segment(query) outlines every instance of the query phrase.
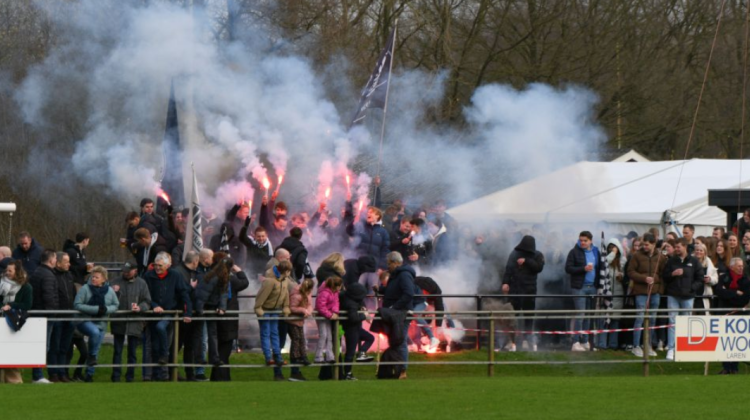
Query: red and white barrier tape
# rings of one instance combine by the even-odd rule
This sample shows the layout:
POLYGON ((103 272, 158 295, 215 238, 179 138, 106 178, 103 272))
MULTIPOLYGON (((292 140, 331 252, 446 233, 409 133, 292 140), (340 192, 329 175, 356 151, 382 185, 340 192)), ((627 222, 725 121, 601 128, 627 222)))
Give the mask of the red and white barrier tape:
MULTIPOLYGON (((642 331, 647 328, 642 327, 637 328, 617 329, 578 330, 580 331, 535 331, 513 330, 494 330, 497 333, 535 334, 548 335, 575 335, 598 334, 605 333, 642 331)), ((454 328, 445 328, 448 330, 452 330, 467 331, 488 333, 490 330, 482 329, 454 328)), ((670 325, 665 325, 649 327, 648 329, 651 330, 669 328, 675 324, 668 324, 670 325)), ((418 325, 419 327, 426 328, 431 328, 430 326, 418 325)))

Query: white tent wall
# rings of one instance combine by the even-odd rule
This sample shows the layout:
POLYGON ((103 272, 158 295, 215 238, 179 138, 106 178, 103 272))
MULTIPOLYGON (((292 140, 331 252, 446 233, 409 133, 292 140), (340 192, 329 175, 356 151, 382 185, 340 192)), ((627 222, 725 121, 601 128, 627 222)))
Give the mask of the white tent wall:
POLYGON ((723 226, 726 222, 725 213, 718 208, 708 206, 708 189, 744 188, 750 185, 750 161, 693 159, 686 161, 638 162, 581 162, 447 210, 458 221, 470 224, 511 220, 521 225, 550 224, 562 229, 586 227, 591 230, 600 222, 608 223, 610 233, 625 233, 631 230, 642 232, 651 227, 658 227, 665 211, 672 210, 679 225, 689 223, 695 225, 698 236, 710 234, 714 226, 723 226))

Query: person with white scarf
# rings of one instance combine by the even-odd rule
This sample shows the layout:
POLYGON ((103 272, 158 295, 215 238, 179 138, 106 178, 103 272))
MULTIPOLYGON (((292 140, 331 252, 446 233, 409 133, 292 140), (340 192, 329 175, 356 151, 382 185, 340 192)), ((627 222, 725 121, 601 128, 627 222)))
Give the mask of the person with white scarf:
MULTIPOLYGON (((21 260, 14 260, 10 258, 5 258, 0 261, 0 297, 2 301, 2 312, 13 310, 23 310, 27 311, 31 309, 33 297, 33 293, 31 285, 27 281, 28 278, 23 268, 21 260)), ((0 383, 23 383, 19 368, 7 368, 5 369, 0 369, 0 383)))
POLYGON ((709 315, 709 310, 711 307, 711 297, 713 294, 713 288, 718 282, 718 271, 711 259, 707 257, 707 250, 705 244, 695 244, 694 255, 702 265, 704 268, 704 275, 703 294, 702 292, 703 299, 696 300, 696 303, 706 309, 705 315, 709 315))
MULTIPOLYGON (((614 310, 616 311, 622 309, 624 305, 624 298, 627 286, 623 283, 624 271, 626 260, 625 256, 621 249, 622 243, 614 238, 609 240, 606 249, 607 253, 602 255, 602 262, 601 287, 596 291, 600 297, 600 309, 614 310)), ((618 332, 611 333, 601 333, 597 335, 596 342, 597 349, 607 349, 616 350, 618 347, 618 332)), ((605 317, 600 320, 600 324, 603 329, 615 329, 619 328, 619 316, 617 312, 608 312, 605 317)))

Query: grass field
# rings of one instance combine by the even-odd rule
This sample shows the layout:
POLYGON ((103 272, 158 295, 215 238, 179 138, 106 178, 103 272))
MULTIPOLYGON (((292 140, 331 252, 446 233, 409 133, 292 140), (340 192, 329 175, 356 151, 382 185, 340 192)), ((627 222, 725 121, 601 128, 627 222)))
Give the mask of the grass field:
MULTIPOLYGON (((110 369, 98 368, 94 384, 72 384, 4 386, 0 392, 0 413, 8 419, 58 419, 96 417, 111 419, 156 418, 252 418, 299 419, 343 417, 354 420, 392 418, 426 419, 483 418, 519 418, 632 419, 652 417, 658 413, 659 418, 714 418, 730 419, 747 417, 747 365, 740 365, 741 375, 729 377, 714 375, 720 368, 719 364, 711 364, 711 376, 703 376, 703 363, 665 363, 660 361, 651 365, 651 377, 643 378, 641 364, 601 364, 501 365, 495 366, 495 377, 487 378, 487 366, 471 365, 411 365, 408 381, 375 381, 373 366, 356 366, 354 371, 359 381, 323 382, 316 380, 317 368, 306 368, 302 371, 311 380, 306 383, 274 382, 269 368, 234 369, 232 383, 109 383, 110 369)), ((495 360, 509 362, 527 360, 563 362, 621 360, 635 360, 626 352, 579 353, 558 352, 540 353, 498 353, 495 360)), ((488 360, 486 352, 467 351, 448 355, 412 355, 411 360, 444 362, 488 360)), ((232 363, 261 364, 262 355, 246 353, 232 356, 232 363)), ((103 346, 100 362, 105 363, 111 358, 111 346, 103 346)), ((29 372, 25 372, 25 381, 29 380, 29 372)))

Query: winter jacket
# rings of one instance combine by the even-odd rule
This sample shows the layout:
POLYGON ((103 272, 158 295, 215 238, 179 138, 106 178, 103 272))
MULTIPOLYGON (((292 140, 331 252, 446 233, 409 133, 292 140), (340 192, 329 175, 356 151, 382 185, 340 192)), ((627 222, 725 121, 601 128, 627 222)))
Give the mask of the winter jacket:
POLYGON ((404 262, 408 261, 408 257, 413 253, 413 249, 411 241, 405 244, 404 245, 403 240, 411 237, 411 230, 405 233, 401 232, 400 228, 390 233, 390 245, 389 247, 390 251, 399 252, 403 258, 404 262))
POLYGON ((37 268, 41 265, 41 258, 44 248, 38 244, 36 240, 32 238, 30 248, 26 251, 22 250, 19 244, 12 252, 12 258, 16 260, 21 260, 24 270, 29 275, 35 272, 37 268))
POLYGON ((15 300, 8 305, 14 309, 20 309, 26 311, 31 310, 33 305, 33 288, 29 283, 25 283, 21 288, 15 295, 15 300))
MULTIPOLYGON (((104 315, 98 315, 99 310, 98 306, 89 305, 89 302, 93 295, 92 288, 94 288, 90 281, 80 289, 77 294, 74 301, 74 308, 83 314, 75 316, 88 318, 95 317, 105 317, 116 312, 119 306, 119 301, 113 289, 105 284, 98 287, 107 287, 108 289, 104 298, 105 302, 106 312, 104 315)), ((107 323, 104 319, 100 321, 91 321, 102 331, 106 331, 107 323)))
MULTIPOLYGON (((239 293, 249 287, 249 281, 246 276, 242 278, 235 276, 230 276, 227 304, 227 310, 231 311, 235 311, 239 310, 239 302, 238 297, 239 293)), ((224 342, 238 339, 239 320, 227 320, 217 323, 217 330, 218 340, 224 342)))
POLYGON ((290 284, 293 282, 290 276, 277 276, 272 266, 265 274, 265 280, 262 282, 261 287, 257 294, 254 307, 255 312, 257 316, 263 316, 266 311, 276 311, 281 310, 284 316, 290 315, 289 300, 289 296, 290 284))
POLYGON ((330 319, 334 314, 338 314, 340 309, 339 295, 327 287, 324 282, 318 289, 317 296, 315 304, 315 308, 319 316, 321 316, 330 319))
MULTIPOLYGON (((354 283, 358 283, 361 275, 365 273, 374 273, 377 269, 377 262, 375 258, 369 255, 359 257, 358 259, 348 259, 344 261, 345 273, 343 277, 344 285, 348 285, 354 283)), ((316 272, 316 276, 320 282, 320 277, 316 272)))
MULTIPOLYGON (((346 230, 348 235, 354 237, 355 241, 356 250, 359 256, 366 255, 370 255, 376 258, 379 268, 384 269, 387 267, 386 262, 386 256, 389 251, 390 241, 388 231, 382 226, 381 222, 374 224, 369 224, 365 221, 356 224, 352 223, 348 225, 346 230)), ((347 207, 351 207, 351 202, 347 202, 347 207)))
POLYGON ((299 290, 301 285, 296 285, 293 289, 290 295, 290 307, 291 315, 296 317, 294 320, 286 320, 287 323, 301 327, 304 325, 304 318, 311 316, 314 308, 312 296, 308 296, 307 303, 303 305, 303 297, 299 290))
POLYGON ((74 281, 74 275, 69 271, 62 271, 55 269, 53 271, 56 277, 58 296, 58 309, 63 310, 70 310, 74 309, 74 302, 77 292, 74 281))
MULTIPOLYGON (((204 308, 211 310, 220 309, 218 310, 227 311, 227 306, 229 282, 227 284, 226 288, 221 288, 219 284, 219 279, 215 276, 211 276, 199 281, 198 285, 195 290, 195 311, 200 314, 204 312, 204 308)), ((247 278, 246 274, 240 270, 240 272, 230 274, 235 276, 247 278)))
POLYGON ((367 295, 366 287, 358 282, 350 285, 345 289, 341 291, 339 295, 340 307, 342 314, 346 319, 341 321, 344 328, 359 327, 366 318, 366 315, 358 312, 364 307, 364 300, 367 295))
POLYGON ((333 277, 342 277, 342 274, 336 271, 333 265, 327 264, 323 264, 316 270, 315 276, 317 279, 319 288, 328 278, 333 277))
POLYGON ((401 310, 383 307, 378 310, 378 313, 380 320, 375 320, 371 326, 370 331, 377 334, 382 332, 388 336, 389 347, 395 348, 402 344, 405 338, 404 329, 407 328, 406 319, 409 313, 405 310, 401 310))
MULTIPOLYGON (((565 265, 565 272, 570 275, 570 287, 574 289, 581 289, 584 283, 586 274, 587 273, 585 269, 587 262, 584 249, 580 247, 578 242, 575 246, 568 254, 565 265)), ((593 270, 595 274, 594 286, 599 289, 600 281, 600 256, 598 248, 591 244, 591 248, 594 253, 594 266, 593 270)))
POLYGON ((746 275, 739 279, 737 283, 737 288, 731 288, 731 284, 732 280, 729 271, 719 278, 716 289, 716 294, 719 298, 719 307, 726 308, 744 308, 750 301, 750 281, 746 275), (737 293, 739 290, 743 293, 741 296, 737 293))
MULTIPOLYGON (((132 304, 137 304, 141 313, 149 310, 151 307, 151 298, 147 283, 143 278, 136 276, 129 280, 125 280, 121 275, 110 282, 110 287, 120 287, 116 293, 119 303, 119 310, 127 311, 131 312, 122 316, 125 317, 137 317, 141 314, 132 311, 132 304)), ((145 325, 145 321, 130 321, 126 322, 110 322, 110 329, 112 334, 134 336, 140 337, 145 325)))
POLYGON ((510 294, 536 294, 537 290, 537 276, 543 270, 545 261, 543 254, 536 250, 534 237, 526 235, 510 254, 507 261, 505 271, 503 277, 503 285, 508 284, 510 289, 510 294), (518 265, 517 260, 521 258, 525 258, 524 264, 518 265))
POLYGON ((80 249, 73 240, 67 239, 63 246, 63 252, 65 252, 69 255, 70 261, 70 271, 74 277, 74 281, 79 284, 85 284, 85 280, 88 273, 86 256, 84 250, 80 249))
POLYGON ((702 290, 704 275, 704 269, 702 265, 694 256, 687 255, 684 259, 676 255, 668 259, 662 272, 662 277, 665 284, 665 295, 680 298, 690 298, 695 296, 698 291, 702 290), (672 272, 677 269, 683 269, 683 274, 679 276, 673 276, 672 272))
POLYGON ((268 238, 264 244, 259 244, 252 238, 248 237, 248 226, 243 226, 240 231, 239 240, 246 247, 247 259, 247 264, 250 270, 249 272, 252 277, 265 271, 264 267, 273 256, 274 250, 270 240, 268 238))
POLYGON ((147 284, 151 298, 151 308, 154 309, 160 307, 164 310, 184 310, 184 317, 191 317, 193 310, 189 287, 179 272, 170 268, 163 279, 159 278, 155 270, 148 270, 143 277, 147 284))
POLYGON ((290 254, 290 261, 293 266, 293 275, 295 280, 300 280, 304 277, 311 278, 312 276, 308 267, 308 252, 301 240, 289 236, 285 238, 277 248, 287 250, 290 254))
POLYGON ((34 294, 32 310, 55 310, 59 309, 59 297, 57 283, 57 279, 52 268, 48 267, 47 265, 41 264, 33 273, 29 279, 29 282, 33 289, 34 294))
POLYGON ((401 310, 413 310, 414 282, 416 273, 413 267, 409 266, 400 266, 393 271, 386 287, 383 293, 383 307, 401 310))
POLYGON ((714 265, 710 258, 706 257, 705 256, 703 264, 704 272, 704 276, 709 276, 709 283, 703 282, 701 289, 703 290, 698 290, 697 294, 704 296, 712 296, 714 293, 713 288, 718 282, 719 275, 717 269, 714 265))
POLYGON ((416 277, 414 281, 416 286, 422 289, 424 295, 433 295, 426 298, 427 303, 433 306, 435 311, 445 311, 445 308, 442 296, 442 291, 438 284, 430 277, 416 277))
POLYGON ((654 277, 654 283, 651 293, 656 294, 662 293, 662 278, 663 268, 666 261, 664 256, 658 251, 654 250, 652 254, 648 255, 642 251, 638 251, 631 254, 627 264, 627 272, 629 279, 633 282, 632 295, 648 295, 648 285, 646 282, 646 277, 654 277))
MULTIPOLYGON (((607 278, 612 285, 612 305, 613 309, 623 309, 625 300, 625 296, 627 292, 627 286, 625 278, 626 257, 622 251, 622 244, 617 239, 610 239, 607 245, 607 249, 610 245, 614 245, 619 251, 619 266, 612 266, 615 256, 608 254, 605 256, 606 266, 604 271, 607 278)), ((617 314, 613 318, 618 319, 617 314)))

